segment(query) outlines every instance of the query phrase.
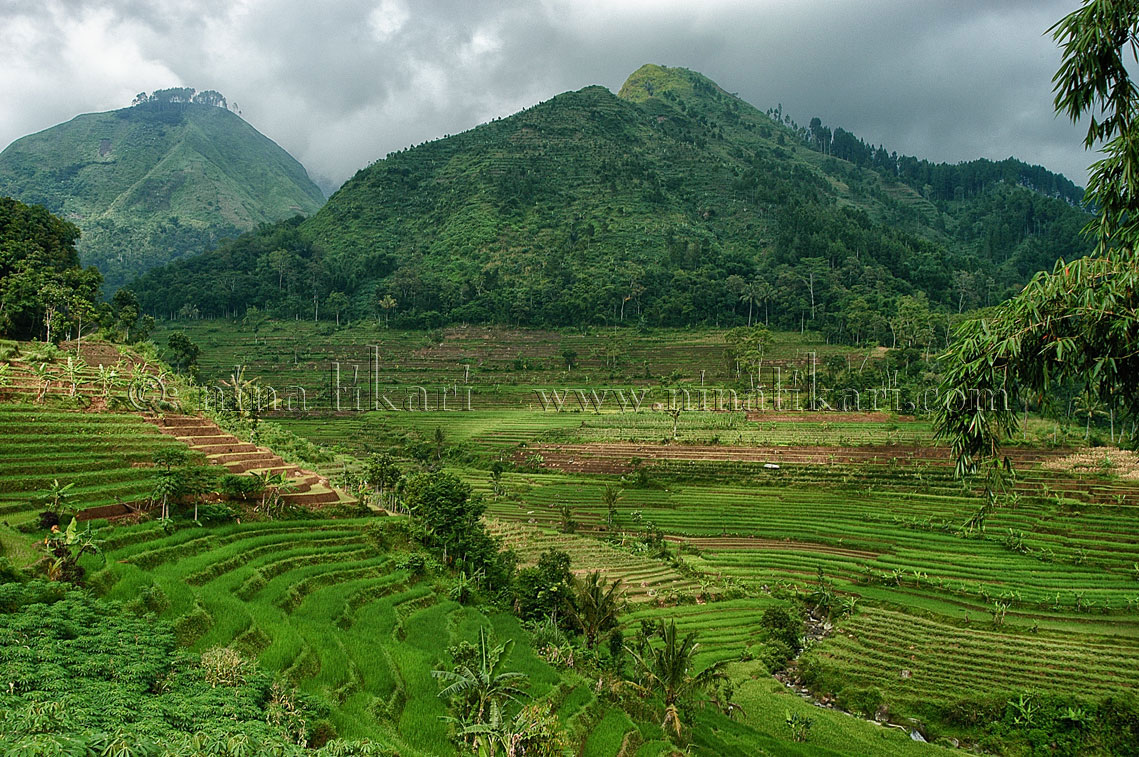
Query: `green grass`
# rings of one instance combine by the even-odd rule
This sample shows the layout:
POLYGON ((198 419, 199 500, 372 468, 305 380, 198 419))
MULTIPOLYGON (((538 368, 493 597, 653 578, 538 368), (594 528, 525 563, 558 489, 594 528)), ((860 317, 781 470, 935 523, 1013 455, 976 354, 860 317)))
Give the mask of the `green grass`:
POLYGON ((733 680, 739 681, 734 699, 742 708, 741 723, 775 739, 789 740, 790 732, 785 722, 787 713, 795 713, 810 718, 813 722, 804 750, 821 749, 837 754, 927 755, 950 754, 950 751, 914 742, 905 731, 881 726, 840 712, 814 706, 769 677, 758 663, 737 663, 728 668, 733 680))

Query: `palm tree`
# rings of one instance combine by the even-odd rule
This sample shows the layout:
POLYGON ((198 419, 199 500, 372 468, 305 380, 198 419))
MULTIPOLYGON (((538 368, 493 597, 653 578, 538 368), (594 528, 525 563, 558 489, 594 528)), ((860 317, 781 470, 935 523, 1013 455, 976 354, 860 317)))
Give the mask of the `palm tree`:
POLYGON ((616 521, 617 511, 616 505, 620 498, 620 490, 611 485, 607 485, 604 490, 602 496, 603 503, 606 507, 607 514, 606 519, 608 530, 612 530, 616 521))
POLYGON ((765 312, 765 325, 769 325, 769 315, 768 306, 770 299, 775 295, 775 290, 773 286, 764 279, 760 278, 754 284, 757 297, 764 304, 765 312))
POLYGON ((381 298, 378 303, 379 307, 383 309, 385 313, 385 327, 387 327, 390 314, 390 310, 394 309, 397 305, 396 299, 389 294, 381 298))
POLYGON ((514 645, 514 640, 508 640, 504 644, 492 647, 486 628, 480 628, 476 654, 474 658, 457 666, 455 670, 434 670, 431 675, 445 686, 437 695, 445 699, 460 698, 463 711, 459 720, 466 727, 490 722, 493 708, 500 708, 507 701, 516 701, 525 695, 524 687, 528 684, 528 677, 523 673, 505 670, 505 666, 514 645))
POLYGON ((227 387, 232 394, 237 409, 241 414, 245 414, 247 407, 246 397, 253 392, 255 383, 258 379, 247 380, 245 377, 245 365, 237 365, 231 374, 229 382, 224 380, 220 381, 221 385, 227 387))
POLYGON ((753 307, 760 301, 757 283, 753 281, 745 286, 740 295, 740 301, 748 304, 748 326, 752 326, 753 307))
POLYGON ((665 712, 662 728, 672 727, 677 736, 681 733, 680 706, 696 692, 706 688, 724 675, 721 669, 726 661, 719 661, 693 675, 692 671, 697 645, 694 632, 679 640, 675 622, 671 620, 668 626, 662 626, 660 630, 663 641, 662 646, 646 648, 644 657, 631 648, 626 647, 640 667, 640 682, 629 682, 644 695, 661 694, 664 700, 665 712))
POLYGON ((606 581, 599 571, 592 571, 585 580, 578 582, 577 602, 569 607, 570 618, 581 630, 586 639, 587 648, 594 649, 600 639, 610 631, 618 626, 618 618, 624 607, 623 597, 619 593, 622 588, 622 581, 618 579, 606 585, 606 581))

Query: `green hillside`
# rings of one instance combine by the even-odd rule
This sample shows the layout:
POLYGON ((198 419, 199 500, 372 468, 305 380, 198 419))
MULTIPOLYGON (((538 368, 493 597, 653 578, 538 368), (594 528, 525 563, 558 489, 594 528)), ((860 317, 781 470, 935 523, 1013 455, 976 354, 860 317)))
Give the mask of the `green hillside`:
POLYGON ((150 102, 115 111, 80 115, 70 121, 15 141, 0 154, 0 195, 10 195, 26 203, 41 204, 82 229, 79 247, 84 263, 98 265, 110 291, 152 266, 212 248, 222 238, 297 214, 311 214, 321 206, 324 198, 298 161, 235 114, 222 107, 189 103, 150 102))
POLYGON ((313 218, 245 237, 203 257, 152 273, 136 285, 145 307, 165 316, 184 308, 205 315, 240 313, 252 305, 281 317, 383 316, 406 327, 434 326, 446 322, 500 322, 535 325, 622 322, 664 326, 744 323, 758 311, 775 327, 814 327, 836 340, 891 340, 890 320, 902 296, 917 296, 948 313, 993 303, 1060 256, 1076 257, 1087 250, 1077 234, 1088 216, 1068 201, 1021 185, 1072 185, 1065 178, 1014 161, 938 175, 938 191, 916 191, 914 176, 891 175, 878 164, 863 166, 817 150, 807 130, 756 109, 695 72, 647 65, 633 74, 617 95, 597 86, 563 94, 502 120, 387 156, 355 174, 313 218))

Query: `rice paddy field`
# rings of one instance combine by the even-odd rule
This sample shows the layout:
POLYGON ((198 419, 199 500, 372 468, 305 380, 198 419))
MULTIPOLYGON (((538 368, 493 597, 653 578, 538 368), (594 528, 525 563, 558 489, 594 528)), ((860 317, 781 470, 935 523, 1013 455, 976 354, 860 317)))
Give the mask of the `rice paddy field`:
MULTIPOLYGON (((448 598, 438 578, 414 575, 400 565, 405 554, 380 546, 368 536, 376 521, 333 520, 245 524, 210 529, 184 528, 171 534, 147 524, 120 530, 106 541, 105 561, 89 560, 93 584, 108 598, 129 604, 143 602, 174 626, 180 641, 196 651, 225 645, 257 660, 262 667, 280 672, 301 691, 329 703, 329 720, 340 736, 366 738, 407 755, 450 754, 451 747, 440 719, 446 712, 429 671, 441 665, 447 645, 473 640, 479 626, 492 629, 497 638, 518 641, 510 660, 512 669, 528 674, 532 696, 548 703, 573 736, 576 752, 587 755, 668 754, 671 748, 659 727, 603 705, 589 681, 545 662, 527 645, 527 635, 511 614, 464 607, 448 598)), ((826 755, 852 737, 865 744, 871 754, 919 753, 908 737, 829 712, 819 721, 828 734, 814 744, 784 752, 778 739, 780 723, 762 723, 755 709, 756 728, 709 713, 700 714, 697 753, 826 755)), ((765 605, 761 602, 724 603, 720 624, 728 638, 740 621, 765 605)), ((765 706, 810 707, 793 695, 766 693, 765 706)), ((614 568, 626 576, 641 567, 629 561, 614 568)), ((654 610, 637 610, 630 618, 650 617, 654 610)), ((633 607, 646 607, 645 597, 633 596, 633 607)))
MULTIPOLYGON (((606 329, 602 328, 553 331, 468 326, 426 331, 389 330, 369 321, 337 329, 326 323, 258 321, 239 324, 221 320, 166 323, 156 331, 152 341, 163 346, 173 331, 182 331, 203 350, 198 363, 205 383, 226 380, 238 364, 282 394, 303 386, 309 407, 322 412, 333 409, 338 386, 341 410, 354 409, 358 390, 362 407, 367 407, 376 387, 398 407, 411 387, 425 387, 432 407, 444 386, 451 391, 448 407, 465 407, 468 389, 473 409, 531 409, 540 405, 535 389, 661 388, 662 378, 710 387, 727 383, 734 375, 734 365, 724 358, 724 336, 720 331, 606 329)), ((821 339, 796 334, 778 334, 768 353, 765 374, 775 370, 788 386, 803 377, 812 354, 817 363, 837 354, 856 365, 867 361, 868 351, 827 344, 821 339)))
MULTIPOLYGON (((723 335, 714 331, 574 333, 472 328, 427 333, 386 331, 369 323, 336 330, 322 324, 197 322, 164 327, 155 342, 180 329, 201 347, 203 381, 222 381, 240 364, 263 385, 305 387, 306 411, 268 413, 280 427, 361 462, 371 453, 393 453, 404 472, 443 468, 459 475, 485 499, 488 528, 528 566, 549 548, 565 551, 576 574, 597 570, 624 583, 626 634, 648 621, 673 621, 699 639, 698 663, 727 663, 743 713, 735 720, 704 710, 693 725, 693 752, 701 754, 928 754, 978 735, 944 719, 978 697, 989 703, 1053 696, 1085 701, 1133 694, 1139 681, 1139 483, 1113 449, 1078 450, 1083 439, 1039 418, 1009 451, 1017 473, 1014 494, 976 523, 983 499, 977 482, 959 480, 927 417, 892 413, 688 410, 675 417, 648 402, 636 412, 574 401, 562 412, 544 409, 537 391, 556 387, 662 392, 667 384, 727 386, 739 381, 723 357, 723 335), (807 646, 779 681, 754 659, 764 651, 763 612, 821 591, 844 609, 809 634, 807 646), (450 387, 448 409, 359 411, 329 407, 328 365, 337 362, 355 386, 373 389, 367 344, 380 344, 383 387, 450 387), (893 729, 835 709, 870 691, 893 729), (794 712, 816 720, 807 743, 790 743, 784 719, 794 712), (653 533, 666 545, 667 557, 644 547, 653 533), (612 514, 603 500, 607 486, 619 492, 612 514), (941 746, 912 742, 909 731, 921 731, 941 746), (504 472, 495 487, 489 469, 497 462, 504 472)), ((108 598, 129 603, 148 596, 193 650, 232 646, 329 705, 328 719, 341 736, 374 739, 408 755, 447 753, 448 745, 431 671, 450 644, 473 639, 480 625, 518 642, 514 662, 573 735, 576 753, 590 755, 671 754, 661 727, 604 704, 591 682, 543 660, 511 613, 452 602, 444 576, 411 573, 403 553, 368 536, 377 520, 320 519, 161 530, 150 524, 109 529, 103 558, 88 558, 94 586, 108 598)), ((170 440, 136 415, 56 411, 26 400, 0 402, 0 505, 6 518, 5 548, 21 550, 16 526, 30 518, 29 495, 65 476, 91 505, 140 496, 151 484, 144 461, 170 440)), ((821 355, 874 366, 877 355, 780 334, 768 358, 792 376, 821 355)))
MULTIPOLYGON (((368 543, 362 522, 328 521, 324 522, 252 524, 212 530, 187 529, 171 535, 134 531, 126 544, 107 550, 108 567, 94 578, 109 598, 127 601, 143 592, 164 597, 162 616, 172 619, 181 641, 197 651, 226 645, 250 655, 267 669, 280 671, 303 691, 334 704, 331 717, 337 732, 346 738, 371 738, 411 755, 441 754, 451 748, 439 718, 446 712, 429 671, 440 664, 446 646, 463 638, 470 640, 479 624, 491 624, 500 635, 516 638, 522 635, 515 620, 506 615, 484 617, 440 596, 429 580, 419 580, 397 567, 397 557, 368 543)), ((544 695, 559 681, 555 672, 531 654, 517 654, 512 661, 530 674, 536 695, 544 695)))
POLYGON ((5 554, 19 561, 29 560, 35 553, 28 544, 28 536, 17 529, 30 527, 44 508, 43 498, 55 482, 68 487, 65 505, 75 510, 141 502, 151 494, 159 471, 153 463, 154 454, 171 449, 189 452, 185 445, 164 434, 137 414, 100 412, 88 413, 19 401, 0 401, 0 540, 5 554))

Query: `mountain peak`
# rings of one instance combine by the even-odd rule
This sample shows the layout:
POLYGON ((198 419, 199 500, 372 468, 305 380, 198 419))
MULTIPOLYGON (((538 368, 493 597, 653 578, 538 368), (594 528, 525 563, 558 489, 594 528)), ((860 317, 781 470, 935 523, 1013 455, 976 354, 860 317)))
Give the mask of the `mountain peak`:
POLYGON ((313 214, 323 203, 322 191, 311 182, 303 166, 278 145, 216 101, 160 101, 153 98, 119 110, 79 115, 67 122, 17 140, 0 153, 0 195, 9 195, 26 203, 40 204, 83 229, 77 246, 85 264, 96 264, 103 274, 107 289, 111 291, 150 267, 213 247, 219 239, 298 214, 313 214))
POLYGON ((706 77, 689 69, 680 67, 669 67, 657 64, 645 64, 631 74, 620 89, 618 96, 632 102, 642 102, 655 97, 660 97, 669 92, 681 97, 699 92, 727 94, 714 82, 706 77))

